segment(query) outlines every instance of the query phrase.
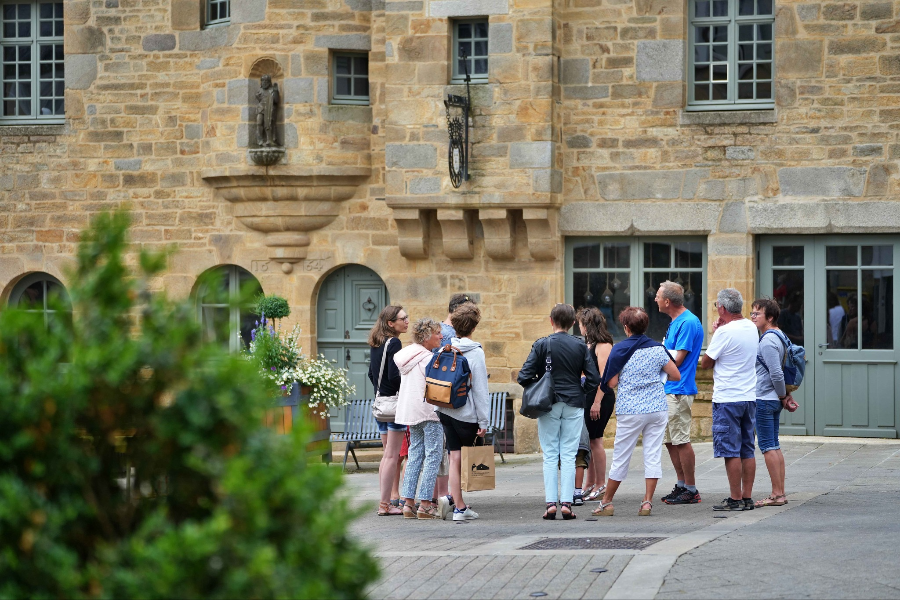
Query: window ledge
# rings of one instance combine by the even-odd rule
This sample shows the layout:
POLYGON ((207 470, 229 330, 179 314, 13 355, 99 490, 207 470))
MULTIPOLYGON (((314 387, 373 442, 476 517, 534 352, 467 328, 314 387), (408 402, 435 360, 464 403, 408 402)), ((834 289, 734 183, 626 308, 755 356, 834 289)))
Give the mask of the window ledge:
POLYGON ((33 125, 11 124, 7 125, 0 122, 0 137, 5 136, 55 136, 67 134, 68 130, 66 123, 52 124, 37 124, 33 125))
POLYGON ((777 123, 777 115, 774 109, 766 110, 729 110, 681 112, 679 125, 714 125, 737 124, 760 124, 777 123))

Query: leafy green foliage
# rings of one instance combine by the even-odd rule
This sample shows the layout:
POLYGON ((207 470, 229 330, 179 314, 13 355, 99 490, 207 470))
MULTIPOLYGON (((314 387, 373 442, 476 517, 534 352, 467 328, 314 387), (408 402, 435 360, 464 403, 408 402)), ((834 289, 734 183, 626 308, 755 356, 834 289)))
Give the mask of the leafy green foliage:
POLYGON ((276 295, 271 295, 267 296, 260 294, 256 300, 256 304, 254 314, 265 317, 267 319, 274 319, 276 320, 288 317, 290 314, 290 307, 286 299, 276 295))
POLYGON ((5 310, 0 319, 0 597, 233 598, 240 597, 359 598, 378 573, 373 559, 347 536, 350 510, 335 494, 341 484, 341 472, 306 460, 307 427, 297 422, 294 434, 278 436, 260 426, 268 398, 255 364, 202 343, 193 306, 146 293, 148 281, 162 271, 166 256, 142 254, 137 278, 124 267, 128 214, 103 215, 83 237, 70 292, 76 317, 72 326, 53 321, 47 327, 37 315, 5 310))

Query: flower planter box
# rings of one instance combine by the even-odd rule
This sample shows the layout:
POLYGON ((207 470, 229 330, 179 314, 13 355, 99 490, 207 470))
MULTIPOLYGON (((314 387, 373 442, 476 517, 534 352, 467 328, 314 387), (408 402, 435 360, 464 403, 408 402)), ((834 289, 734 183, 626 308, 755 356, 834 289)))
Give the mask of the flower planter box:
POLYGON ((275 430, 277 434, 286 434, 291 432, 296 421, 303 419, 313 424, 314 433, 306 447, 311 458, 321 456, 325 462, 331 462, 330 421, 328 417, 321 417, 308 408, 310 388, 294 383, 290 394, 275 399, 275 407, 266 411, 264 426, 275 430))

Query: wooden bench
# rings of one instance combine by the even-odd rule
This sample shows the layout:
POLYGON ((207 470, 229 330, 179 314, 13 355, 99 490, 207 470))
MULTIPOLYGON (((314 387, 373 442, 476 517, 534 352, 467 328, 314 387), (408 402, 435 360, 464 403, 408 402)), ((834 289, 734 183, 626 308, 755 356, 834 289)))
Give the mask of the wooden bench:
MULTIPOLYGON (((345 453, 342 468, 345 469, 349 454, 353 457, 358 470, 359 464, 354 449, 383 446, 376 421, 372 413, 372 407, 374 399, 351 400, 346 409, 347 418, 345 431, 341 433, 331 433, 331 442, 346 443, 345 453)), ((506 420, 506 401, 508 396, 507 392, 498 392, 490 394, 490 418, 487 433, 496 452, 500 454, 502 463, 505 459, 499 449, 496 433, 505 432, 506 420)))
POLYGON ((354 450, 358 448, 382 446, 381 437, 372 410, 374 399, 358 399, 350 402, 346 407, 347 420, 344 432, 332 433, 331 438, 332 442, 346 443, 346 447, 342 467, 345 471, 349 453, 353 456, 357 469, 360 467, 354 450))

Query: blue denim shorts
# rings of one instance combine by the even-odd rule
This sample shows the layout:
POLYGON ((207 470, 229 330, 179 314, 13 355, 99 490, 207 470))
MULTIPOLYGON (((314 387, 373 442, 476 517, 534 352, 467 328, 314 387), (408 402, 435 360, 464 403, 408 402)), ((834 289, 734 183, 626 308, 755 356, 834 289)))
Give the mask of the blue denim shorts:
POLYGON ((777 400, 767 400, 757 399, 756 404, 756 428, 758 445, 762 453, 780 449, 780 445, 778 436, 779 432, 779 418, 783 407, 781 402, 777 400))
POLYGON ((740 402, 713 403, 713 432, 714 458, 736 458, 749 459, 755 456, 754 434, 756 411, 756 401, 738 401, 740 402))
POLYGON ((401 431, 405 432, 407 428, 407 425, 403 425, 397 424, 393 422, 385 422, 377 421, 378 430, 380 434, 387 434, 389 430, 392 431, 401 431))

